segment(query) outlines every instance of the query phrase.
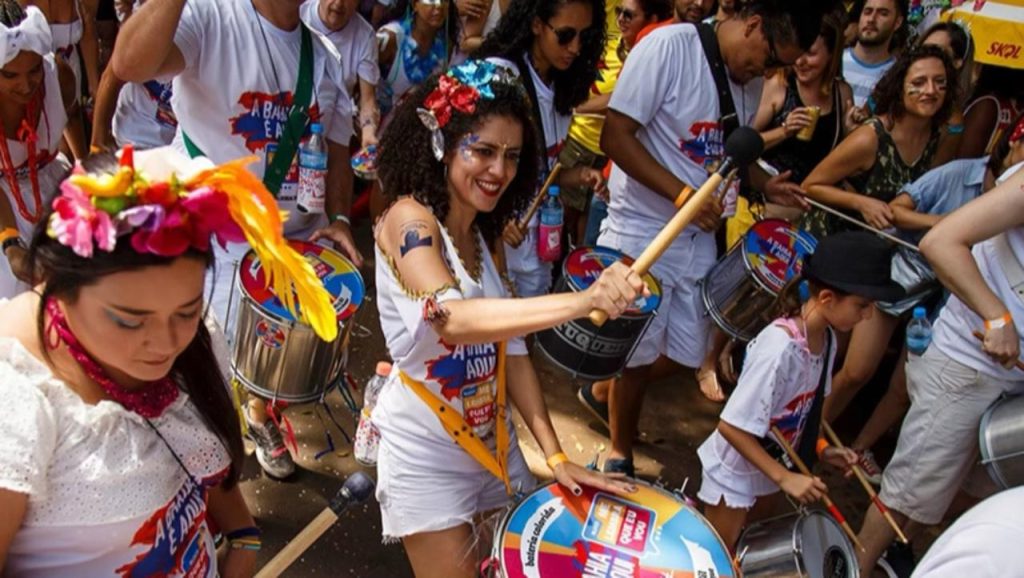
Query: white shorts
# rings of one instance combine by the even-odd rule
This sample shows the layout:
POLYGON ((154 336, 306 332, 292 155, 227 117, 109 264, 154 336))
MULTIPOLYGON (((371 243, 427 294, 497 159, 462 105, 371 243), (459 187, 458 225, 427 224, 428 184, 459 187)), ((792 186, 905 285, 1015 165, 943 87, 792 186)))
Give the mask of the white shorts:
POLYGON ((758 497, 749 493, 745 493, 728 488, 714 480, 705 468, 702 472, 702 483, 699 491, 697 495, 698 499, 711 506, 717 505, 723 501, 728 508, 749 510, 753 507, 758 497))
MULTIPOLYGON (((706 353, 709 325, 701 297, 699 283, 715 263, 715 243, 713 235, 686 231, 654 265, 651 272, 662 285, 662 300, 658 310, 627 363, 630 368, 651 365, 663 354, 685 367, 699 367, 706 353)), ((636 259, 650 243, 654 236, 634 236, 617 233, 605 227, 598 240, 598 245, 615 249, 636 259)))
MULTIPOLYGON (((427 470, 399 459, 382 443, 379 451, 377 469, 378 476, 376 496, 381 508, 382 532, 384 542, 393 542, 410 535, 448 529, 464 524, 473 524, 475 515, 507 506, 511 500, 503 482, 481 467, 478 472, 471 473, 447 471, 439 460, 436 469, 427 470)), ((529 470, 517 445, 509 450, 509 475, 514 490, 529 493, 538 483, 529 470)))

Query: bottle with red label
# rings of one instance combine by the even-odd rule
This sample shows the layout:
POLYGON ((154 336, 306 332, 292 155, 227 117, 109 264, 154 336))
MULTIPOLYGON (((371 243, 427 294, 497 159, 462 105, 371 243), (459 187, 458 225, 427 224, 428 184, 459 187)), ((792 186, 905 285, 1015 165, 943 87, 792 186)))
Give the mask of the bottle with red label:
POLYGON ((327 162, 328 163, 326 145, 323 134, 323 126, 319 123, 312 123, 311 128, 311 136, 299 147, 299 178, 297 200, 297 209, 303 213, 323 213, 325 209, 327 162))
POLYGON ((540 209, 540 220, 538 240, 538 255, 541 261, 552 262, 559 260, 562 253, 562 233, 564 214, 563 207, 559 197, 560 191, 559 186, 549 186, 548 195, 540 209))

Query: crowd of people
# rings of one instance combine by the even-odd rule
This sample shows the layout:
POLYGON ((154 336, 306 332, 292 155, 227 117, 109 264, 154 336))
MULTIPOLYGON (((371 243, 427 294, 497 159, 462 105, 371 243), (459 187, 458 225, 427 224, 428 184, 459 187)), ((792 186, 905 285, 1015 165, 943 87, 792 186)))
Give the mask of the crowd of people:
MULTIPOLYGON (((1017 319, 1024 320, 1024 196, 1024 71, 978 64, 971 30, 940 17, 947 4, 886 0, 839 2, 740 0, 0 0, 0 243, 0 394, 18 410, 0 426, 0 511, 0 568, 12 576, 148 575, 252 576, 261 536, 238 487, 244 429, 266 474, 284 479, 296 470, 271 403, 254 393, 235 411, 221 351, 239 331, 231 309, 234 272, 251 249, 269 261, 303 300, 302 318, 316 327, 322 288, 311 290, 283 239, 330 245, 360 268, 365 261, 352 233, 359 205, 372 217, 376 304, 392 367, 370 417, 379 437, 377 484, 384 540, 401 542, 417 577, 472 577, 480 570, 478 553, 466 554, 482 519, 538 484, 518 448, 510 401, 536 440, 555 480, 577 496, 583 485, 626 496, 635 491, 634 445, 649 383, 695 381, 704 397, 723 405, 718 426, 689 460, 700 460, 703 513, 731 549, 763 498, 780 493, 810 504, 828 490, 820 478, 791 471, 777 459, 788 445, 841 469, 861 468, 910 539, 945 519, 961 488, 977 501, 995 492, 974 469, 980 417, 1002 395, 1024 393, 1017 319), (585 291, 558 293, 559 261, 541 258, 540 216, 528 209, 548 183, 559 187, 564 216, 562 247, 603 246, 637 258, 722 162, 727 138, 741 127, 751 127, 765 142, 761 159, 726 181, 652 266, 661 305, 617 376, 583 384, 576 397, 608 427, 611 444, 598 472, 570 462, 560 446, 531 357, 532 334, 601 311, 614 321, 654 289, 625 264, 612 265, 585 291), (718 259, 764 217, 784 218, 817 240, 817 249, 788 280, 758 337, 743 345, 708 317, 701 286, 718 259), (839 418, 871 377, 888 381, 888 390, 847 450, 819 441, 821 426, 839 418), (326 143, 323 211, 300 209, 299 149, 315 131, 326 143), (877 375, 894 338, 919 306, 934 320, 934 340, 923 354, 901 348, 893 375, 877 375), (884 469, 874 458, 873 445, 901 422, 895 453, 884 469), (357 179, 350 160, 358 153, 374 156, 375 176, 357 179), (225 537, 227 556, 214 555, 215 534, 225 537), (456 364, 459 381, 437 373, 456 364)), ((882 557, 895 567, 894 529, 876 508, 867 510, 861 532, 860 572, 867 577, 882 557)), ((929 577, 957 564, 957 556, 930 554, 929 577)))

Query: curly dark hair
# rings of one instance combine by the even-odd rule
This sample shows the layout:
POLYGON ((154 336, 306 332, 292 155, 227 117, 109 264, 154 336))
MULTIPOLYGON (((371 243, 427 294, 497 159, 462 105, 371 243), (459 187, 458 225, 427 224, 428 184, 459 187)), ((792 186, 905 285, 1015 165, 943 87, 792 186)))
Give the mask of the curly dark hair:
MULTIPOLYGON (((438 219, 443 222, 449 210, 449 195, 446 164, 436 160, 431 149, 431 134, 422 123, 417 112, 426 98, 438 85, 439 74, 434 74, 414 90, 396 110, 393 118, 382 136, 378 156, 378 175, 383 193, 389 206, 402 196, 411 194, 417 201, 431 208, 438 219)), ((489 117, 500 116, 514 119, 523 126, 522 150, 516 175, 500 199, 494 211, 477 215, 476 223, 489 246, 497 240, 509 219, 525 210, 536 191, 539 177, 540 147, 532 118, 531 105, 519 80, 505 81, 491 81, 490 86, 495 98, 477 100, 474 114, 466 114, 454 109, 451 119, 442 129, 447 156, 453 152, 462 138, 476 129, 489 117)))
MULTIPOLYGON (((604 0, 513 0, 497 25, 471 57, 481 59, 491 57, 498 57, 519 63, 523 54, 530 51, 535 40, 532 25, 535 18, 547 24, 564 6, 573 3, 583 3, 591 6, 593 15, 591 25, 581 36, 580 53, 566 71, 553 70, 554 88, 554 106, 557 112, 564 115, 571 114, 573 108, 587 100, 590 87, 598 77, 597 67, 606 42, 606 16, 604 0)), ((527 81, 527 88, 532 89, 531 83, 527 81)), ((537 97, 531 91, 531 99, 537 97)))
POLYGON ((947 80, 945 99, 941 108, 932 120, 932 126, 936 129, 948 121, 952 114, 953 108, 959 97, 959 87, 956 82, 957 73, 949 56, 942 48, 932 45, 924 45, 914 47, 901 53, 896 61, 877 83, 872 93, 871 98, 875 104, 874 115, 889 114, 893 120, 901 118, 906 112, 904 105, 904 84, 910 68, 917 61, 930 58, 938 59, 943 63, 947 80))

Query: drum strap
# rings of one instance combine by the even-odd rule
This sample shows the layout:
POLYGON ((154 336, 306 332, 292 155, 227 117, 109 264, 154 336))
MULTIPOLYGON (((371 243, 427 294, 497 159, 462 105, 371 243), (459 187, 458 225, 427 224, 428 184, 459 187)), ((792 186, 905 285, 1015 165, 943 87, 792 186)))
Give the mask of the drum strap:
POLYGON ((473 432, 461 414, 450 405, 432 393, 424 384, 413 379, 404 372, 399 372, 402 382, 412 390, 436 415, 453 441, 474 458, 478 463, 503 482, 509 495, 514 494, 508 472, 508 454, 510 439, 507 423, 507 407, 506 400, 507 394, 505 370, 505 342, 498 345, 497 370, 496 419, 495 424, 497 443, 496 454, 492 454, 485 444, 473 432))
POLYGON ((711 71, 717 90, 720 116, 719 121, 723 135, 722 142, 726 142, 730 134, 740 125, 730 87, 724 61, 721 54, 714 26, 705 22, 696 26, 704 54, 711 71))

